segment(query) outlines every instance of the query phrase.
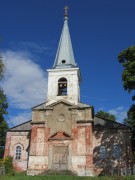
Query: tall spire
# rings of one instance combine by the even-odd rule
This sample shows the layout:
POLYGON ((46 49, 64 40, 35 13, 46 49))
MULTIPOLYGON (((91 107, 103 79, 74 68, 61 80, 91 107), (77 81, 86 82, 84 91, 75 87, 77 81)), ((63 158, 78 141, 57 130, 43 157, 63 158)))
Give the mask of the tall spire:
POLYGON ((64 11, 64 24, 61 36, 58 47, 53 68, 68 68, 75 67, 78 65, 75 62, 72 46, 69 30, 68 25, 68 6, 65 6, 64 11))

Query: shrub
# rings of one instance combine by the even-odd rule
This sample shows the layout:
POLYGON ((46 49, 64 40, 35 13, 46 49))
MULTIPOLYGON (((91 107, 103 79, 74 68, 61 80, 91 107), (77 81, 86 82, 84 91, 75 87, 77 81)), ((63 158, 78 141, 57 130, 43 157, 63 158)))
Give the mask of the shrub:
POLYGON ((75 176, 77 175, 73 172, 69 170, 47 170, 40 175, 68 175, 75 176))
POLYGON ((5 170, 5 174, 11 176, 15 175, 15 171, 12 164, 13 158, 9 156, 5 158, 4 161, 5 170))
POLYGON ((0 159, 0 167, 4 165, 4 159, 0 159))

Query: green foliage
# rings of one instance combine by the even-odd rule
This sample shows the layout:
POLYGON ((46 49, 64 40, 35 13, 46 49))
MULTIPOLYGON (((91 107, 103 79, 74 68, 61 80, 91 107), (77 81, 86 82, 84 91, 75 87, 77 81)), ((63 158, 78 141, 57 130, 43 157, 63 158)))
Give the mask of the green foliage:
POLYGON ((15 175, 15 173, 12 162, 13 160, 13 158, 9 156, 4 159, 5 171, 6 175, 11 176, 15 175))
POLYGON ((4 159, 0 159, 0 167, 3 166, 5 167, 5 175, 11 176, 15 175, 15 173, 12 162, 13 161, 12 157, 9 156, 4 159))
POLYGON ((123 85, 124 89, 128 91, 129 93, 133 90, 135 90, 135 46, 132 46, 130 47, 125 50, 123 50, 120 54, 119 52, 118 58, 119 62, 123 65, 124 70, 123 71, 122 77, 123 85))
POLYGON ((133 152, 132 157, 133 162, 135 165, 135 152, 133 152))
POLYGON ((135 104, 133 104, 128 111, 127 116, 129 117, 125 119, 124 118, 124 123, 127 125, 132 127, 135 128, 135 104))
POLYGON ((116 119, 115 115, 110 114, 110 113, 105 112, 101 110, 99 111, 95 114, 95 116, 105 119, 113 121, 116 121, 116 119))
MULTIPOLYGON (((135 86, 135 46, 132 46, 124 50, 120 53, 119 52, 118 59, 119 61, 122 65, 124 69, 123 70, 122 77, 123 85, 124 89, 128 91, 130 94, 131 90, 134 94, 135 86)), ((130 108, 127 113, 127 118, 123 120, 125 124, 130 126, 133 130, 132 133, 132 143, 133 159, 134 164, 135 162, 135 142, 134 144, 135 138, 135 104, 132 104, 130 108)), ((135 99, 135 95, 133 95, 132 98, 133 102, 135 99)))
MULTIPOLYGON (((4 153, 5 140, 6 136, 6 132, 8 128, 8 126, 4 118, 4 117, 7 113, 8 104, 7 102, 6 95, 4 93, 3 89, 0 88, 0 158, 2 158, 4 153)), ((4 73, 3 75, 5 67, 2 61, 2 59, 0 59, 0 80, 4 77, 4 73)))
POLYGON ((5 66, 2 60, 2 59, 0 55, 0 80, 4 78, 4 76, 5 66))
POLYGON ((23 171, 19 172, 17 172, 16 171, 15 176, 27 176, 27 171, 23 171))
MULTIPOLYGON (((123 85, 124 89, 128 91, 130 94, 131 90, 134 94, 135 86, 135 46, 132 46, 124 50, 120 53, 119 52, 118 59, 119 61, 122 65, 124 69, 123 70, 122 77, 123 85)), ((133 104, 130 108, 127 114, 128 118, 127 117, 124 121, 125 124, 129 125, 133 128, 135 128, 135 104, 133 104)), ((133 95, 132 98, 133 102, 135 99, 135 95, 133 95)))
MULTIPOLYGON (((3 115, 6 114, 7 114, 6 108, 7 110, 8 107, 8 102, 7 104, 6 94, 5 96, 4 92, 2 88, 0 88, 0 121, 2 119, 3 120, 4 119, 3 115)), ((5 66, 2 61, 2 59, 0 59, 0 81, 3 77, 4 79, 4 72, 5 66)))
POLYGON ((77 175, 73 172, 69 170, 59 170, 61 171, 55 170, 48 170, 44 172, 40 175, 42 176, 43 175, 68 175, 75 176, 77 175))
POLYGON ((7 110, 6 110, 8 107, 7 98, 6 100, 6 95, 5 95, 3 90, 0 88, 0 120, 2 118, 3 120, 3 115, 6 114, 7 114, 7 110))
POLYGON ((3 160, 5 159, 0 159, 0 167, 3 166, 5 161, 3 160))
POLYGON ((7 113, 7 109, 8 105, 6 98, 5 94, 4 96, 4 92, 1 88, 0 91, 0 158, 2 158, 4 153, 4 149, 6 136, 6 131, 8 130, 8 126, 6 121, 4 119, 4 115, 8 114, 7 113))
POLYGON ((88 177, 84 176, 86 177, 76 176, 62 176, 56 175, 50 176, 52 175, 48 176, 27 176, 20 174, 19 176, 19 174, 16 176, 9 176, 11 177, 6 176, 2 176, 2 180, 135 180, 135 176, 121 176, 123 177, 117 176, 110 176, 94 177, 90 177, 86 176, 88 177))

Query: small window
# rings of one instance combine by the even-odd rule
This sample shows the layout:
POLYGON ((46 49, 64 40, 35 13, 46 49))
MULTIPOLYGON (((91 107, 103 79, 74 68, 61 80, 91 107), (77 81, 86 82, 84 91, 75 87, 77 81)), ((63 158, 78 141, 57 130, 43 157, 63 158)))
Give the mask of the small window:
POLYGON ((19 146, 16 147, 15 159, 21 159, 21 147, 19 146))
POLYGON ((58 96, 66 96, 67 94, 67 79, 65 78, 60 78, 58 81, 58 96))
POLYGON ((113 148, 112 152, 113 158, 118 159, 119 159, 120 155, 120 150, 119 145, 114 145, 113 148))
POLYGON ((99 152, 100 150, 100 159, 105 159, 107 155, 106 150, 107 149, 103 146, 101 146, 99 152))
POLYGON ((64 64, 66 63, 66 60, 63 60, 61 61, 63 65, 64 64))

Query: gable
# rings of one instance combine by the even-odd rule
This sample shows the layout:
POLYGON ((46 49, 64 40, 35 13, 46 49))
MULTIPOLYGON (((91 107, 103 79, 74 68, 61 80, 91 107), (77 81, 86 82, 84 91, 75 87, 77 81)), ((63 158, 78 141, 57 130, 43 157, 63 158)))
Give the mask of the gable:
POLYGON ((53 103, 48 105, 47 108, 49 107, 53 107, 58 105, 61 104, 62 104, 69 107, 77 107, 77 106, 67 101, 63 100, 58 100, 60 101, 57 101, 53 103))
POLYGON ((33 107, 32 110, 39 110, 50 109, 51 107, 51 109, 56 105, 61 103, 70 107, 79 107, 65 100, 58 100, 60 101, 56 101, 48 105, 48 102, 45 102, 36 106, 33 107))
POLYGON ((60 140, 67 139, 71 139, 71 136, 65 132, 63 131, 59 131, 57 132, 52 135, 51 135, 49 139, 51 140, 55 140, 58 139, 56 140, 60 139, 58 140, 62 139, 60 140))
POLYGON ((78 101, 77 105, 73 104, 68 101, 64 100, 61 100, 57 101, 53 102, 55 101, 52 102, 54 103, 48 104, 48 102, 45 102, 36 106, 33 107, 32 110, 38 110, 39 109, 41 110, 44 109, 42 110, 47 109, 51 109, 56 105, 61 103, 66 105, 70 107, 71 108, 93 108, 93 106, 90 106, 90 105, 79 102, 78 101))

